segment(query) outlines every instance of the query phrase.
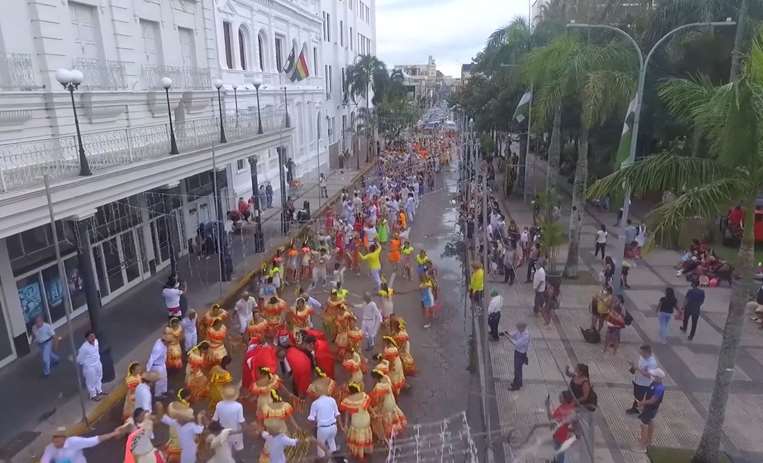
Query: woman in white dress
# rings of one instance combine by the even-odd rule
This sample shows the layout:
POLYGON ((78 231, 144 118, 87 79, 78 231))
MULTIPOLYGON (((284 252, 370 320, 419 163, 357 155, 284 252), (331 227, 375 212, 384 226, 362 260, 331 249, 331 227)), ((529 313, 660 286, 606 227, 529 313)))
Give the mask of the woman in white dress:
POLYGON ((232 453, 231 446, 228 441, 229 434, 233 431, 231 429, 222 427, 218 421, 212 421, 207 428, 210 433, 207 438, 208 447, 214 452, 212 458, 206 463, 235 463, 232 453))

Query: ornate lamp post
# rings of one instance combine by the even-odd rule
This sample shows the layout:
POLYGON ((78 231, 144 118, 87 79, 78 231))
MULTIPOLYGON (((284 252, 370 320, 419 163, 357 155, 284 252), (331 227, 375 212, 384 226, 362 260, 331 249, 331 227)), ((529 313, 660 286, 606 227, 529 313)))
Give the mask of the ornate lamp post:
POLYGON ((169 90, 173 83, 171 79, 167 77, 161 79, 162 86, 165 90, 166 100, 167 104, 169 125, 170 137, 170 143, 171 147, 170 152, 171 155, 180 154, 177 146, 176 139, 173 126, 170 103, 169 98, 169 90))
POLYGON ((221 89, 223 85, 223 81, 219 79, 214 80, 214 85, 217 90, 220 122, 220 143, 227 143, 227 139, 226 139, 224 127, 222 107, 221 100, 221 89))
POLYGON ((262 84, 260 81, 254 81, 253 84, 255 88, 256 92, 257 111, 258 123, 258 129, 257 134, 263 134, 263 130, 261 117, 260 102, 259 93, 259 89, 262 84))
POLYGON ((56 71, 55 75, 56 79, 70 94, 71 101, 77 137, 78 145, 80 168, 80 176, 88 176, 92 175, 85 153, 82 140, 74 97, 74 92, 80 85, 84 77, 82 72, 78 70, 70 70, 62 68, 56 71))

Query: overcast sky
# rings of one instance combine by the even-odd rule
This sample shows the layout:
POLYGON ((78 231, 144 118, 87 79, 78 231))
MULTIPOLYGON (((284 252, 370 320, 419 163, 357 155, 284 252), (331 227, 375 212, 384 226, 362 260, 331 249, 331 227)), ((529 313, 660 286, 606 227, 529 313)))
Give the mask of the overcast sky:
POLYGON ((430 54, 436 61, 438 70, 447 75, 459 77, 461 64, 470 62, 477 52, 481 50, 490 34, 499 27, 507 24, 515 17, 519 15, 527 16, 527 0, 376 0, 378 56, 391 68, 397 64, 424 64, 430 54))

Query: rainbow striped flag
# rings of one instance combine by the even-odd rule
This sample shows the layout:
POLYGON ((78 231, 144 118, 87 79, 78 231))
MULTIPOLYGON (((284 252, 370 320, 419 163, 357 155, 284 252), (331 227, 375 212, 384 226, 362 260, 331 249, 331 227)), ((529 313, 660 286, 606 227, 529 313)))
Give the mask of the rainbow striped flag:
POLYGON ((294 66, 294 71, 291 77, 291 81, 300 81, 310 76, 309 69, 305 55, 305 48, 304 45, 294 66))

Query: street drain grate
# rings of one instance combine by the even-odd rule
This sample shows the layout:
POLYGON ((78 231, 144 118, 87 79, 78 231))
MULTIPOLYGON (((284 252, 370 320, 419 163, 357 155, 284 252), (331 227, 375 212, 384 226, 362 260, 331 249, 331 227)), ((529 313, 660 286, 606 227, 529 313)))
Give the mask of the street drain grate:
POLYGON ((0 460, 8 461, 20 451, 30 444, 40 433, 31 431, 22 431, 14 436, 0 447, 0 460))

